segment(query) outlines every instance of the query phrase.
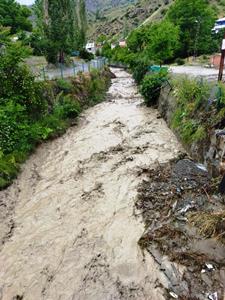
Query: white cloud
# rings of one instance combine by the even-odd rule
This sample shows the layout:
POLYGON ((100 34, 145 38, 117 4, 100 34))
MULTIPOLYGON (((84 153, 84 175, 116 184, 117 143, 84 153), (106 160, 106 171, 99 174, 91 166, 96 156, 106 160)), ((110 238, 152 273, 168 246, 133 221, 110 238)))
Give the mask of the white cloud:
POLYGON ((30 5, 34 3, 34 0, 15 0, 19 3, 25 5, 30 5))

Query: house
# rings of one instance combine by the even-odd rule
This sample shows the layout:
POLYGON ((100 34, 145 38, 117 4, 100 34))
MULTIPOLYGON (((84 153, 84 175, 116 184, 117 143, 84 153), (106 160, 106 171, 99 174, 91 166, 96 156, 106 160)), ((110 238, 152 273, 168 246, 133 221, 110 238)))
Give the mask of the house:
POLYGON ((89 42, 87 43, 85 48, 87 52, 94 54, 96 53, 96 46, 94 42, 89 42))
POLYGON ((218 19, 215 23, 214 28, 213 27, 212 32, 217 33, 224 29, 225 27, 225 18, 220 18, 222 19, 218 19))

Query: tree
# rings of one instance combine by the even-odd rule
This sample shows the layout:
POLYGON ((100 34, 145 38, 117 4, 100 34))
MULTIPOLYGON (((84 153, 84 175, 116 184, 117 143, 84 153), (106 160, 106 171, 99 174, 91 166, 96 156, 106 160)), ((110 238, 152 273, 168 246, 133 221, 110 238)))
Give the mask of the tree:
POLYGON ((87 23, 86 10, 86 5, 84 0, 79 0, 78 17, 79 22, 78 23, 79 28, 78 33, 78 37, 79 42, 78 49, 82 49, 86 42, 87 23))
POLYGON ((176 0, 174 4, 169 8, 167 15, 167 19, 171 21, 175 25, 180 27, 180 48, 178 52, 178 56, 184 57, 192 55, 196 52, 199 54, 208 53, 211 51, 212 39, 211 30, 214 24, 215 20, 215 15, 213 11, 209 5, 207 0, 176 0))
POLYGON ((1 0, 0 3, 0 25, 11 28, 10 31, 11 34, 14 34, 20 31, 27 31, 31 32, 32 30, 32 25, 29 19, 27 18, 31 15, 31 11, 25 6, 23 6, 19 4, 13 0, 1 0))
POLYGON ((150 59, 160 64, 173 58, 176 50, 178 49, 180 44, 179 41, 179 27, 175 26, 170 22, 166 20, 163 21, 155 24, 153 24, 150 28, 149 26, 148 37, 148 43, 144 51, 149 59, 150 59))
POLYGON ((47 61, 54 64, 58 62, 63 63, 65 58, 65 55, 70 54, 72 50, 80 50, 83 48, 86 38, 87 23, 85 1, 83 0, 75 1, 77 0, 36 0, 35 5, 35 13, 37 17, 37 22, 41 36, 40 43, 44 46, 45 54, 47 61))
POLYGON ((141 26, 141 27, 137 29, 132 31, 129 35, 127 39, 127 45, 128 47, 131 51, 136 53, 137 52, 143 51, 149 41, 149 37, 148 33, 149 29, 150 31, 151 25, 146 25, 148 26, 141 26))

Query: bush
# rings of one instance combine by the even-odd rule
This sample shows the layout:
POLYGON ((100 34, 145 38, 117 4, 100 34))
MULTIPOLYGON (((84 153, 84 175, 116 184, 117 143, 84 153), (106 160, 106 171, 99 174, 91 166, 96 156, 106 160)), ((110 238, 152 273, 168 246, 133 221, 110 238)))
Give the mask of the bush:
POLYGON ((104 93, 106 89, 107 85, 107 82, 102 80, 100 74, 101 73, 97 70, 92 70, 90 79, 88 82, 87 88, 89 96, 88 98, 89 105, 91 105, 97 103, 103 99, 104 97, 104 93))
POLYGON ((135 66, 134 65, 132 72, 133 70, 133 77, 137 84, 140 84, 144 77, 148 71, 149 65, 146 61, 141 60, 137 60, 135 66))
POLYGON ((59 102, 55 105, 53 113, 59 118, 66 119, 71 119, 76 118, 79 114, 81 110, 80 105, 78 101, 73 99, 70 95, 62 97, 61 97, 59 102))
POLYGON ((158 72, 160 73, 146 74, 141 84, 140 89, 141 94, 144 96, 145 102, 147 105, 148 106, 155 105, 157 102, 160 95, 161 87, 167 76, 167 72, 163 71, 158 72))
POLYGON ((72 83, 70 81, 63 79, 58 79, 56 82, 58 88, 65 93, 70 93, 72 91, 73 87, 72 83))
POLYGON ((19 104, 24 107, 27 113, 34 118, 38 117, 41 114, 46 110, 47 106, 46 100, 40 95, 40 91, 42 84, 35 82, 35 79, 28 68, 23 62, 23 58, 25 58, 28 54, 27 49, 20 45, 14 44, 6 47, 6 50, 2 56, 0 53, 0 105, 4 104, 8 101, 12 101, 16 104, 19 104))
POLYGON ((90 53, 84 49, 83 48, 80 52, 80 58, 82 58, 82 59, 90 61, 90 60, 94 59, 94 55, 91 53, 90 53))
POLYGON ((185 64, 185 60, 181 58, 177 58, 175 61, 177 65, 184 65, 185 64))
POLYGON ((177 100, 177 107, 173 115, 172 122, 172 127, 177 130, 182 140, 185 144, 189 144, 193 142, 198 142, 204 140, 207 136, 207 124, 206 124, 209 120, 202 119, 204 116, 201 111, 205 112, 210 96, 210 91, 208 83, 204 82, 200 82, 190 79, 186 78, 175 83, 176 88, 174 92, 177 100))

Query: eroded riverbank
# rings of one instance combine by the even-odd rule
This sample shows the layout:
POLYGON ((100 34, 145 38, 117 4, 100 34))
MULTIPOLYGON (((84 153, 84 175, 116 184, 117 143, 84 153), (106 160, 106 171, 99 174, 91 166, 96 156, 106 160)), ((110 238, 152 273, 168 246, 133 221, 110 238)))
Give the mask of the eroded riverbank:
MULTIPOLYGON (((142 100, 130 75, 122 70, 114 69, 117 78, 113 80, 108 93, 108 100, 86 111, 82 116, 77 127, 71 128, 63 137, 42 145, 24 166, 23 171, 16 182, 5 191, 0 193, 1 203, 15 204, 15 213, 9 215, 7 226, 1 228, 1 237, 5 238, 0 254, 0 300, 17 299, 79 299, 83 300, 90 299, 148 299, 157 300, 164 299, 160 285, 162 281, 166 284, 166 278, 149 254, 144 256, 137 243, 144 229, 141 219, 133 215, 138 186, 145 176, 142 170, 156 163, 164 163, 177 156, 181 148, 174 135, 163 120, 158 117, 157 111, 141 105, 142 100)), ((5 211, 13 211, 9 204, 5 211)))

